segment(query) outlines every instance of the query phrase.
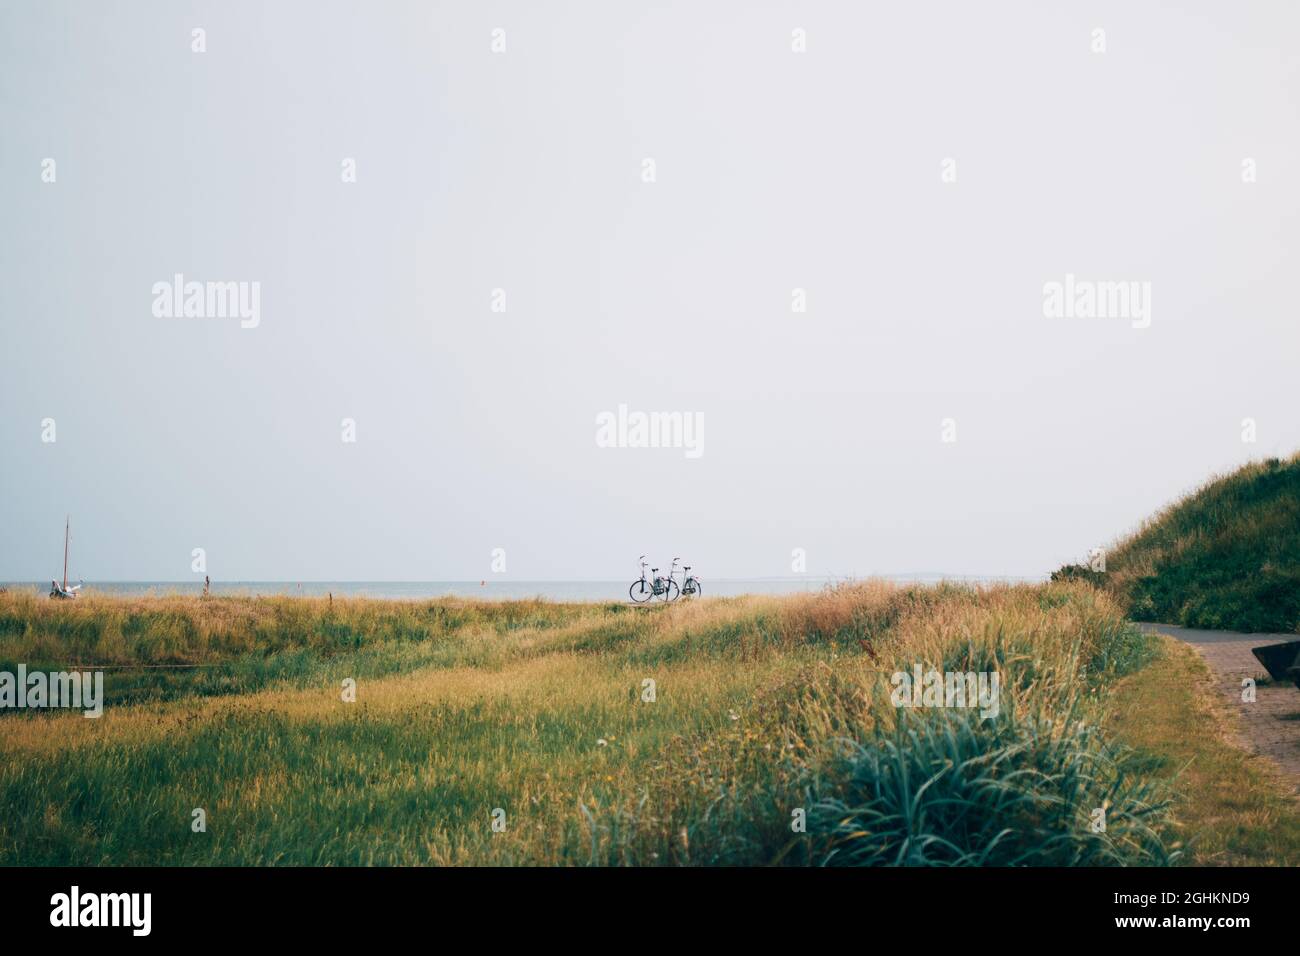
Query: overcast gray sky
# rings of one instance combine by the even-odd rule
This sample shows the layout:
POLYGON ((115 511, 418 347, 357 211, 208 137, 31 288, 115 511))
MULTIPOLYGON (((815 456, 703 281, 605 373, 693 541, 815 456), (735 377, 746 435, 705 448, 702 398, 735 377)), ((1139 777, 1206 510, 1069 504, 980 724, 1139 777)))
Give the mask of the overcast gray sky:
POLYGON ((512 579, 631 578, 637 554, 684 555, 708 577, 790 574, 793 548, 805 549, 808 573, 1041 574, 1108 541, 1218 469, 1300 447, 1296 270, 1300 241, 1300 7, 1292 3, 607 3, 3 2, 0 15, 0 580, 48 579, 59 571, 64 513, 73 514, 74 576, 92 580, 189 580, 196 546, 215 580, 483 579, 500 547, 512 579), (153 286, 180 273, 188 280, 260 283, 259 320, 155 316, 153 286), (1150 283, 1150 326, 1122 317, 1045 317, 1044 283, 1083 280, 1150 283), (619 408, 703 416, 703 450, 598 447, 596 416, 619 408))

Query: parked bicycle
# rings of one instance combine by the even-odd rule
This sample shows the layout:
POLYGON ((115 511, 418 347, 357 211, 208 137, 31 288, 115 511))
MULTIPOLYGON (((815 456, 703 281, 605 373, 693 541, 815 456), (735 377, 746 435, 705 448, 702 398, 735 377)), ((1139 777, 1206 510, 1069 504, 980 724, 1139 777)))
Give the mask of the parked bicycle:
POLYGON ((667 603, 675 600, 681 596, 694 597, 702 595, 702 588, 698 577, 690 574, 690 566, 684 566, 685 577, 681 585, 676 582, 677 565, 681 558, 674 557, 668 575, 661 575, 658 568, 651 568, 647 578, 645 555, 641 555, 640 560, 641 577, 632 583, 629 589, 629 596, 634 603, 643 604, 655 598, 667 603))
POLYGON ((685 598, 693 598, 702 596, 702 586, 698 577, 690 574, 692 569, 691 566, 684 566, 685 576, 681 589, 681 595, 685 598))
POLYGON ((668 591, 667 586, 659 572, 659 568, 654 567, 650 569, 651 578, 646 578, 646 555, 641 554, 641 578, 636 580, 632 581, 632 587, 628 588, 628 597, 632 598, 633 604, 642 604, 654 597, 663 597, 668 591))

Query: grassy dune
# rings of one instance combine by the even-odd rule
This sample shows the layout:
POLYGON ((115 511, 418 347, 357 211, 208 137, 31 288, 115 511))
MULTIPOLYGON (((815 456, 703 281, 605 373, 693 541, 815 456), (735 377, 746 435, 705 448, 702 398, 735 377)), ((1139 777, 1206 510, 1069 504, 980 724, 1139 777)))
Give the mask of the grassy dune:
POLYGON ((67 603, 0 594, 0 669, 103 665, 109 669, 104 716, 24 711, 0 713, 0 863, 11 864, 882 864, 1094 864, 1171 862, 1178 854, 1159 775, 1137 772, 1105 729, 1107 688, 1150 658, 1150 646, 1102 591, 1076 583, 979 589, 950 586, 903 588, 871 582, 804 596, 716 599, 645 610, 595 604, 424 602, 266 598, 85 599, 67 603), (889 674, 918 665, 946 671, 998 671, 1003 682, 999 715, 986 721, 967 709, 897 709, 890 701, 889 674), (1090 814, 1105 807, 1107 831, 1093 833, 1090 814), (207 832, 191 831, 193 809, 206 810, 207 832), (356 702, 341 699, 344 679, 356 680, 356 702))
POLYGON ((1135 619, 1214 629, 1287 633, 1300 631, 1300 454, 1284 460, 1273 459, 1252 463, 1209 482, 1148 520, 1138 529, 1108 550, 1105 575, 1075 566, 1063 569, 1055 576, 1090 578, 1112 590, 1135 619))

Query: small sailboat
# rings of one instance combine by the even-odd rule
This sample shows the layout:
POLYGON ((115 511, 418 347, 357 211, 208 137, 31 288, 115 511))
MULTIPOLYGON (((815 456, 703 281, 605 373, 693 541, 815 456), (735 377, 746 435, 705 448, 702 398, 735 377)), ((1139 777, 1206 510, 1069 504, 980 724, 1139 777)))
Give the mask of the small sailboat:
POLYGON ((63 579, 62 585, 55 581, 51 582, 50 597, 56 599, 75 599, 78 591, 83 587, 80 583, 71 587, 68 586, 67 577, 70 535, 70 516, 65 522, 65 553, 63 579))

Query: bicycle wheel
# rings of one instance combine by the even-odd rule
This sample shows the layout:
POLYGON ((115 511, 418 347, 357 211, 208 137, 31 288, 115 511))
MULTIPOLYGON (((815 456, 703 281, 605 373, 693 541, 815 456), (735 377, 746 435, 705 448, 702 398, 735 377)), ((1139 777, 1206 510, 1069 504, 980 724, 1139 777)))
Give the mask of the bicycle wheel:
POLYGON ((629 596, 633 603, 640 604, 649 601, 653 594, 652 590, 648 582, 642 579, 633 582, 629 590, 629 596))
POLYGON ((690 590, 683 596, 688 596, 693 599, 698 598, 702 596, 702 588, 700 582, 697 580, 692 580, 690 590))
POLYGON ((662 600, 666 603, 676 600, 680 594, 680 590, 678 585, 675 580, 668 579, 664 584, 664 590, 662 596, 662 600))

